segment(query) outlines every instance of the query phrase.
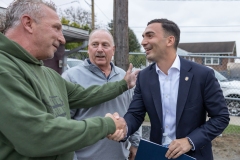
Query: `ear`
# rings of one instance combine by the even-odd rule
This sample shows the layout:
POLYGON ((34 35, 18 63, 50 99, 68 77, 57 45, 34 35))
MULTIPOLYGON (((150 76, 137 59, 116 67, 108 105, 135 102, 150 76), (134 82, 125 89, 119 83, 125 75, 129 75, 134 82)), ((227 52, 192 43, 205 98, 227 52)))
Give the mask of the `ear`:
POLYGON ((174 46, 175 41, 175 37, 173 36, 169 36, 167 39, 167 46, 174 46))
POLYGON ((23 15, 21 18, 21 23, 23 27, 27 32, 32 33, 33 33, 33 26, 34 20, 28 15, 23 15))
POLYGON ((114 45, 113 48, 113 55, 114 57, 116 47, 114 45))
POLYGON ((89 56, 88 48, 89 50, 89 45, 88 43, 87 53, 89 56))

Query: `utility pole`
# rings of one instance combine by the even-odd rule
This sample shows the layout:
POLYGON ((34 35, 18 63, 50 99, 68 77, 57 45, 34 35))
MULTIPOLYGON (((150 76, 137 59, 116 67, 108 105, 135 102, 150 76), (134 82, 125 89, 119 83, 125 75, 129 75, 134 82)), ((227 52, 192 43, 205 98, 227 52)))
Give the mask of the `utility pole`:
POLYGON ((115 50, 114 61, 115 65, 125 70, 125 72, 128 68, 129 64, 129 49, 128 30, 128 0, 114 0, 114 4, 113 27, 113 35, 115 43, 116 48, 115 50))
POLYGON ((94 0, 92 0, 91 3, 92 17, 92 27, 91 27, 93 31, 95 29, 95 25, 94 22, 95 24, 95 19, 94 6, 94 0))

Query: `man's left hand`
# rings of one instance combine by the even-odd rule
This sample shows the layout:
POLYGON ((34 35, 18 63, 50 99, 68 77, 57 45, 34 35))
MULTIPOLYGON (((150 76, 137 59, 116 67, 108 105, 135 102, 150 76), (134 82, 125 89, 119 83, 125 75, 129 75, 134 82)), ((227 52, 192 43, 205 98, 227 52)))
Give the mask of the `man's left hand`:
POLYGON ((168 150, 165 156, 166 158, 171 159, 171 158, 174 159, 187 152, 190 151, 191 147, 192 149, 192 145, 189 142, 187 138, 183 138, 181 139, 177 139, 172 141, 168 147, 168 150))
POLYGON ((138 148, 134 146, 131 146, 129 150, 130 151, 128 159, 130 160, 134 160, 136 155, 137 151, 138 148))
POLYGON ((125 75, 124 80, 127 82, 128 88, 129 89, 133 88, 136 84, 136 82, 137 76, 140 71, 141 70, 132 71, 133 67, 134 66, 130 63, 129 67, 125 75))

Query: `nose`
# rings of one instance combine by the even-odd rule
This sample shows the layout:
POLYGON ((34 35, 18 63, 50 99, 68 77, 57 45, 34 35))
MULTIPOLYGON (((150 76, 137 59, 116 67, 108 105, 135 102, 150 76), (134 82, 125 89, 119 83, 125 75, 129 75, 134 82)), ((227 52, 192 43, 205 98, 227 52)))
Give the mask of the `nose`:
POLYGON ((103 47, 100 43, 97 48, 97 51, 103 51, 103 47))
POLYGON ((58 38, 58 41, 61 42, 59 43, 64 45, 66 42, 65 38, 64 37, 62 32, 61 32, 58 38))
POLYGON ((144 46, 148 43, 145 39, 144 37, 141 43, 142 46, 144 46))

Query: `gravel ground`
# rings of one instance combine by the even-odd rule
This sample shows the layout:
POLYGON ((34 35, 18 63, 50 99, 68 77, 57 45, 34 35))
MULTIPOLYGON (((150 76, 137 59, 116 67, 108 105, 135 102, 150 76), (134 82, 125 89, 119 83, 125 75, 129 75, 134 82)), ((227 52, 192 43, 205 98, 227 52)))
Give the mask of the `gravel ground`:
MULTIPOLYGON (((220 136, 216 138, 212 141, 212 147, 214 156, 214 160, 240 160, 240 134, 234 134, 228 135, 224 134, 223 136, 220 136)), ((150 123, 148 122, 144 122, 142 126, 146 126, 142 128, 143 130, 143 138, 148 139, 149 135, 150 127, 150 123)), ((231 115, 230 120, 230 124, 237 125, 239 125, 240 127, 240 117, 232 117, 231 115)))
POLYGON ((240 160, 240 135, 223 135, 222 137, 218 137, 216 138, 212 141, 214 157, 214 160, 240 160))

